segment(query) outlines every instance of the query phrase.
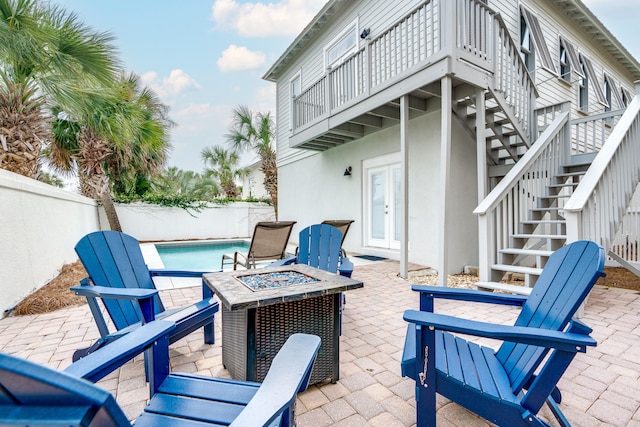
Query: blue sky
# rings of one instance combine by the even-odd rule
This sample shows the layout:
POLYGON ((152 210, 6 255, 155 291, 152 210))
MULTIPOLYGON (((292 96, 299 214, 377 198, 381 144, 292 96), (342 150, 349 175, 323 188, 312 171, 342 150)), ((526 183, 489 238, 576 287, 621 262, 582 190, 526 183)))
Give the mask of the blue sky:
MULTIPOLYGON (((243 104, 256 111, 275 111, 275 84, 261 80, 262 76, 324 4, 327 0, 276 0, 262 2, 238 0, 188 0, 180 2, 164 0, 51 0, 78 15, 81 21, 100 31, 110 31, 116 38, 115 42, 125 69, 139 74, 147 85, 155 89, 165 104, 170 105, 170 116, 178 125, 172 132, 173 151, 167 165, 200 172, 204 167, 200 155, 202 148, 225 144, 224 137, 230 123, 233 107, 243 104)), ((640 0, 584 0, 585 3, 636 58, 640 58, 640 41, 635 33, 640 17, 640 0)), ((253 158, 245 154, 242 162, 249 163, 253 158)))

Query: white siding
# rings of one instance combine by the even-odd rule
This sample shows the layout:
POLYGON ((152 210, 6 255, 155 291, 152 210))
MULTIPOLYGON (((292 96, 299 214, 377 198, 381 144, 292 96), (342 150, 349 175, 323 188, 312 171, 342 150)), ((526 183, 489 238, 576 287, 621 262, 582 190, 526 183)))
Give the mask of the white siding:
MULTIPOLYGON (((622 68, 597 44, 556 7, 548 1, 530 0, 520 2, 532 11, 538 18, 541 26, 555 66, 554 74, 541 67, 539 55, 536 55, 536 67, 535 78, 539 96, 537 102, 538 106, 545 106, 568 101, 572 102, 573 118, 577 117, 578 103, 578 78, 574 73, 571 80, 572 84, 568 85, 559 78, 559 37, 562 36, 572 43, 578 52, 583 54, 591 60, 596 74, 596 82, 590 81, 590 85, 597 84, 602 88, 604 87, 604 74, 611 76, 617 85, 615 90, 620 91, 621 84, 633 94, 633 78, 622 68)), ((505 1, 501 7, 508 7, 512 10, 508 12, 500 11, 504 18, 507 14, 517 30, 512 35, 519 43, 519 34, 517 24, 519 20, 518 6, 505 1)), ((605 108, 597 99, 594 89, 590 86, 589 93, 589 114, 603 113, 605 108)), ((613 109, 621 108, 615 101, 613 96, 614 102, 613 109)), ((491 2, 491 6, 495 7, 495 2, 491 2)))
MULTIPOLYGON (((314 40, 308 44, 303 54, 291 62, 280 78, 277 87, 277 128, 278 162, 279 166, 307 157, 315 153, 305 150, 293 149, 289 147, 289 138, 291 134, 290 111, 291 101, 289 93, 289 81, 296 73, 301 72, 302 89, 305 89, 317 81, 325 74, 324 63, 324 48, 332 39, 356 19, 359 23, 359 33, 365 28, 371 28, 371 37, 375 37, 402 18, 420 4, 422 0, 414 0, 399 2, 390 2, 383 0, 350 2, 314 40)), ((365 42, 359 38, 360 46, 363 47, 365 42)))

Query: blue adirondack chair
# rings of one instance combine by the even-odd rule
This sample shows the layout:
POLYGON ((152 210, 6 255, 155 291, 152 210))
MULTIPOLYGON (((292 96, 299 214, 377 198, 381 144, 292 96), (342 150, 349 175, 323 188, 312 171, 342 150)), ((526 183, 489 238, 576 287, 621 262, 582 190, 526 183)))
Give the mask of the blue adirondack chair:
POLYGON ((210 425, 252 426, 294 426, 294 405, 297 392, 306 390, 321 338, 313 335, 297 334, 291 336, 276 356, 263 384, 169 372, 169 335, 176 326, 173 322, 159 320, 151 322, 74 363, 62 372, 0 352, 0 425, 47 426, 132 426, 125 414, 110 393, 91 383, 104 377, 146 349, 150 356, 153 375, 150 379, 151 398, 143 413, 135 420, 135 426, 190 427, 210 425))
POLYGON ((294 263, 307 265, 347 277, 351 277, 353 270, 353 264, 347 257, 343 255, 341 248, 342 242, 342 233, 336 227, 326 224, 316 224, 305 228, 299 232, 299 245, 296 256, 274 262, 269 266, 286 265, 294 263))
POLYGON ((114 231, 99 231, 84 236, 74 248, 89 276, 81 281, 81 285, 70 289, 77 294, 86 297, 101 337, 95 344, 88 348, 79 350, 73 356, 74 361, 83 356, 137 328, 145 321, 139 307, 139 299, 154 295, 155 318, 166 319, 176 322, 176 327, 170 338, 172 343, 200 328, 204 327, 205 343, 214 344, 214 313, 218 311, 220 305, 214 299, 212 290, 202 283, 203 299, 186 307, 166 310, 153 283, 152 277, 183 277, 202 278, 202 271, 149 270, 146 265, 138 241, 133 237, 123 233, 114 231), (115 327, 115 331, 110 331, 97 300, 101 299, 115 327))
POLYGON ((461 289, 432 287, 414 285, 412 289, 420 293, 420 311, 406 310, 403 318, 409 322, 402 362, 402 374, 416 380, 417 426, 436 426, 436 393, 443 395, 499 426, 549 426, 536 415, 546 401, 561 425, 570 425, 558 406, 561 396, 556 384, 577 353, 586 351, 586 346, 596 346, 596 341, 589 336, 592 330, 572 317, 602 274, 604 263, 604 251, 598 244, 586 241, 579 241, 566 246, 552 254, 529 297, 461 289), (433 313, 435 298, 523 306, 514 326, 497 325, 433 313), (498 351, 469 342, 455 333, 504 340, 498 351))

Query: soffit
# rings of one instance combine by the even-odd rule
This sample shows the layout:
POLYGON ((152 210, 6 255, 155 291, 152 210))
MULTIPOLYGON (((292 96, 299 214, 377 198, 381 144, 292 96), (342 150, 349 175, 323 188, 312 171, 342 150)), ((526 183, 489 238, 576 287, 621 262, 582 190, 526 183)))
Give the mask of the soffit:
POLYGON ((627 69, 634 79, 640 79, 640 64, 636 58, 629 52, 587 7, 581 0, 551 0, 550 2, 554 5, 581 28, 586 35, 599 44, 617 62, 627 69))

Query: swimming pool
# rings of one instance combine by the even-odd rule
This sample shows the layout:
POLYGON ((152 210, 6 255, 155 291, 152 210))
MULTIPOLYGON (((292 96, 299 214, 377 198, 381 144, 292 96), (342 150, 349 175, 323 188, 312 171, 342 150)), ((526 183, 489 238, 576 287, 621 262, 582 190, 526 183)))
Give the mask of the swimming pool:
POLYGON ((221 262, 223 254, 232 254, 237 251, 244 252, 248 252, 249 246, 249 242, 242 240, 236 240, 232 241, 208 242, 191 242, 169 243, 155 244, 156 249, 166 269, 190 269, 206 271, 213 271, 221 269, 221 262))

